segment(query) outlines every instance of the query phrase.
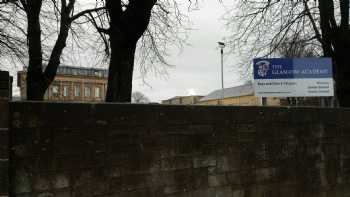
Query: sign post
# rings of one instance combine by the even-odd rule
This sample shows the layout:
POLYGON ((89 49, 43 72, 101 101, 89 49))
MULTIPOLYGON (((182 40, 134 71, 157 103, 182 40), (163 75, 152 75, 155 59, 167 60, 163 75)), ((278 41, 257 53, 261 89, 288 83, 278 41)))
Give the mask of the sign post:
POLYGON ((255 95, 259 97, 329 97, 334 96, 334 92, 332 64, 332 60, 328 58, 271 58, 269 59, 254 59, 254 85, 255 95))

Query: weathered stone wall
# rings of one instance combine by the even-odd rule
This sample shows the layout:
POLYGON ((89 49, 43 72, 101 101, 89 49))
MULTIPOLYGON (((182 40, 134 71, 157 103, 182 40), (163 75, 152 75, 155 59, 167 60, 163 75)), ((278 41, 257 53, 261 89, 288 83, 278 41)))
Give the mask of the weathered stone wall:
POLYGON ((189 197, 301 197, 344 197, 350 195, 350 109, 276 108, 197 106, 131 105, 107 104, 72 104, 50 103, 30 103, 20 102, 10 104, 12 157, 12 186, 13 195, 22 196, 52 196, 63 197, 76 196, 80 197, 91 196, 145 197, 150 196, 189 197))
POLYGON ((13 78, 11 77, 10 76, 8 71, 1 71, 0 69, 0 100, 10 100, 12 97, 12 84, 13 78))
POLYGON ((8 127, 9 120, 8 122, 9 114, 9 105, 8 103, 11 96, 12 81, 10 77, 8 72, 2 71, 0 71, 0 196, 6 196, 8 191, 8 130, 9 132, 8 127))

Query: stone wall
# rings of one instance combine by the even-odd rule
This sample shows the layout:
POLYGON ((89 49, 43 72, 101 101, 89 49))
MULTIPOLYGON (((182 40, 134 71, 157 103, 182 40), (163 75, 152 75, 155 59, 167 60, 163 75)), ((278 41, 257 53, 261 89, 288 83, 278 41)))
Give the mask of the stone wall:
POLYGON ((8 122, 9 114, 9 105, 8 103, 11 96, 12 80, 8 72, 2 71, 0 71, 0 196, 4 196, 7 195, 8 189, 8 126, 9 120, 8 122))
POLYGON ((131 105, 109 104, 78 104, 14 102, 10 104, 11 139, 12 153, 11 176, 12 196, 73 197, 97 196, 140 197, 152 196, 181 197, 299 197, 341 197, 350 196, 350 109, 276 108, 199 106, 131 105))
POLYGON ((8 100, 12 98, 12 83, 13 79, 14 78, 10 77, 9 72, 0 70, 0 99, 3 100, 8 100))

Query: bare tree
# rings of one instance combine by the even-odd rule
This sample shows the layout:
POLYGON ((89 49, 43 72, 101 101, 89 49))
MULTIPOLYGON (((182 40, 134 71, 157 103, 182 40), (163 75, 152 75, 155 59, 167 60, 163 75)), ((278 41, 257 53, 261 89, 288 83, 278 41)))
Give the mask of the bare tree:
POLYGON ((19 8, 8 1, 0 1, 0 57, 4 59, 5 58, 9 58, 18 60, 22 61, 25 56, 25 47, 22 47, 26 44, 26 40, 24 38, 25 33, 23 29, 23 23, 17 19, 17 13, 20 12, 19 8))
POLYGON ((346 56, 350 48, 349 13, 349 0, 320 0, 316 1, 304 0, 288 1, 290 0, 266 0, 256 1, 242 0, 237 3, 237 7, 228 12, 225 16, 228 27, 232 29, 234 34, 228 38, 233 51, 237 52, 248 59, 255 57, 266 57, 273 56, 286 38, 296 36, 304 39, 304 43, 307 43, 317 51, 322 51, 324 56, 328 57, 332 57, 334 66, 336 85, 336 91, 339 102, 341 106, 350 106, 350 79, 347 77, 350 73, 350 68, 348 65, 346 56), (238 14, 233 13, 238 10, 238 14))
POLYGON ((142 0, 144 1, 132 0, 127 1, 119 0, 105 0, 103 6, 105 6, 107 11, 106 14, 99 14, 90 17, 91 22, 93 23, 100 34, 110 56, 108 87, 106 101, 111 102, 115 101, 122 102, 131 102, 133 70, 134 72, 135 54, 138 45, 139 53, 141 60, 139 63, 144 67, 141 67, 141 72, 147 72, 148 69, 145 60, 149 60, 153 63, 167 64, 164 58, 166 54, 167 45, 170 43, 183 43, 181 28, 185 16, 181 13, 175 0, 142 0))
POLYGON ((76 0, 58 0, 47 2, 43 0, 13 0, 9 1, 6 1, 23 11, 16 16, 18 16, 17 21, 21 19, 25 21, 27 28, 25 34, 27 42, 29 63, 28 62, 27 83, 27 100, 42 100, 47 89, 56 76, 57 69, 60 64, 60 59, 64 48, 65 48, 70 29, 71 29, 73 22, 82 16, 91 12, 96 11, 103 8, 97 8, 84 10, 75 14, 74 9, 76 4, 76 0), (44 22, 51 22, 56 21, 58 27, 56 32, 51 33, 58 36, 53 41, 53 46, 50 50, 49 56, 47 61, 47 65, 44 66, 44 58, 43 47, 44 49, 43 41, 46 37, 42 38, 43 26, 45 29, 48 25, 44 22), (51 13, 43 9, 45 4, 47 9, 52 9, 51 13), (20 17, 24 15, 24 19, 20 17))
POLYGON ((292 38, 286 38, 280 43, 278 48, 276 48, 276 55, 279 55, 286 58, 303 57, 311 57, 318 56, 318 51, 314 48, 309 45, 308 44, 305 40, 296 36, 292 38))
MULTIPOLYGON (((288 58, 292 58, 311 57, 319 56, 318 52, 303 39, 298 37, 299 36, 295 36, 291 38, 285 38, 285 40, 281 42, 279 47, 277 48, 276 49, 276 54, 282 57, 288 58)), ((333 101, 333 98, 323 97, 318 98, 312 97, 286 97, 289 106, 306 106, 310 105, 326 107, 327 106, 331 106, 333 101)))
POLYGON ((149 103, 150 101, 143 93, 136 91, 137 92, 133 92, 131 98, 132 96, 131 102, 134 103, 149 103))

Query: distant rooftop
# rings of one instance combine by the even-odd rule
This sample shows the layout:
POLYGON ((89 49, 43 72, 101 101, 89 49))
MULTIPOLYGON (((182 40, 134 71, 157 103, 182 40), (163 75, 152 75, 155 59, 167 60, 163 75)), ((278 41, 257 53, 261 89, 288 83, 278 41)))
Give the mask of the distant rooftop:
MULTIPOLYGON (((224 98, 236 97, 243 96, 253 95, 254 93, 254 91, 252 83, 248 83, 243 85, 224 89, 224 98)), ((220 89, 212 92, 206 96, 199 100, 202 101, 217 100, 222 98, 222 90, 220 89)))
POLYGON ((171 98, 164 100, 162 101, 165 101, 177 99, 181 98, 196 97, 204 97, 201 95, 189 95, 187 96, 175 96, 171 98))
MULTIPOLYGON (((108 71, 107 69, 97 68, 78 67, 76 67, 63 65, 58 67, 57 74, 66 75, 83 76, 87 76, 102 77, 107 78, 108 76, 108 71)), ((27 71, 27 67, 25 65, 24 70, 25 71, 27 71)))

